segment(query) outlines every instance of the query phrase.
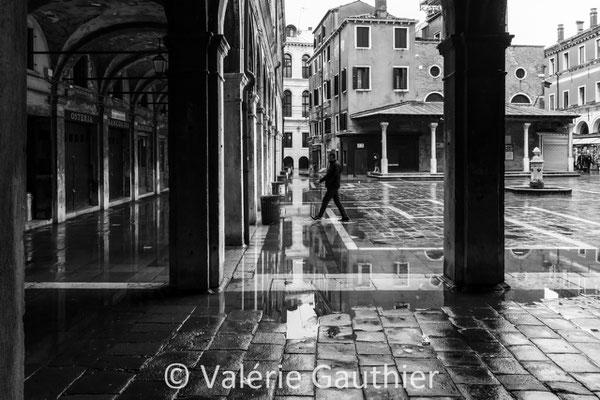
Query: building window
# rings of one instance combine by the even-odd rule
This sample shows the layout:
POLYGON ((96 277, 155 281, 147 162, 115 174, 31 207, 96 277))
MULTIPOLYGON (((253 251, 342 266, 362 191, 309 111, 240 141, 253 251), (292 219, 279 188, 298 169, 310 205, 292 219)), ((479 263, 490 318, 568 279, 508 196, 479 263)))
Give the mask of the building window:
POLYGON ((564 110, 570 106, 569 95, 569 91, 567 90, 568 91, 563 91, 563 102, 562 106, 564 110))
POLYGON ((556 72, 555 58, 553 57, 549 59, 549 75, 554 75, 556 72))
POLYGON ((347 71, 345 67, 342 71, 341 76, 341 89, 342 93, 345 93, 347 90, 347 71))
POLYGON ((302 60, 302 78, 304 79, 308 79, 310 76, 310 64, 308 63, 308 59, 311 58, 307 55, 303 55, 302 60))
POLYGON ((307 132, 303 132, 302 135, 302 147, 306 148, 309 147, 309 133, 307 132))
POLYGON ((549 110, 553 111, 554 110, 556 109, 555 95, 554 94, 550 94, 549 99, 549 110))
POLYGON ((430 76, 434 77, 435 78, 439 77, 441 73, 441 70, 439 66, 435 65, 434 65, 430 67, 429 72, 430 76))
POLYGON ((284 148, 291 148, 293 144, 293 134, 290 132, 285 132, 283 137, 282 139, 284 148))
POLYGON ((329 101, 331 98, 331 80, 327 80, 325 83, 326 96, 329 101))
POLYGON ((510 102, 512 104, 531 104, 531 101, 529 97, 523 94, 518 94, 514 96, 513 96, 510 102))
POLYGON ((567 70, 570 68, 569 63, 569 54, 570 53, 567 52, 563 53, 563 70, 567 70))
POLYGON ((403 28, 398 27, 394 28, 394 49, 399 49, 403 50, 408 49, 408 28, 403 28))
POLYGON ((286 90, 285 92, 284 90, 283 107, 283 111, 284 117, 291 117, 292 115, 292 95, 290 91, 286 90))
POLYGON ((595 101, 596 103, 600 102, 600 82, 596 82, 595 89, 596 87, 595 96, 595 101))
POLYGON ((321 29, 321 36, 323 40, 326 38, 326 30, 325 26, 322 26, 321 29))
POLYGON ((356 28, 356 32, 355 47, 358 48, 369 48, 371 47, 370 38, 370 27, 366 26, 357 26, 356 28))
POLYGON ((83 87, 87 87, 88 73, 88 67, 87 58, 84 56, 82 56, 73 67, 73 84, 77 86, 83 87))
POLYGON ((340 118, 338 113, 335 117, 334 131, 337 132, 340 130, 340 118))
POLYGON ((439 32, 436 32, 433 36, 434 39, 437 40, 441 40, 441 31, 437 31, 439 32))
POLYGON ((347 129, 347 113, 342 113, 340 116, 340 120, 339 125, 340 131, 346 131, 347 129))
POLYGON ((370 90, 370 67, 353 67, 353 89, 358 90, 370 90))
POLYGON ((393 67, 393 89, 399 91, 408 91, 408 67, 393 67))
POLYGON ((283 70, 284 78, 291 78, 292 76, 292 56, 289 54, 285 54, 284 57, 284 68, 283 70))
POLYGON ((599 58, 600 56, 600 39, 597 39, 595 43, 596 43, 595 50, 595 58, 599 58))
POLYGON ((436 102, 443 102, 444 100, 443 95, 439 93, 435 92, 428 94, 425 99, 426 104, 427 103, 436 102))
POLYGON ((35 66, 34 63, 34 58, 35 44, 35 40, 34 29, 28 27, 27 32, 27 68, 31 70, 33 70, 35 66))
POLYGON ((304 91, 302 95, 302 117, 306 119, 309 115, 309 111, 310 95, 308 91, 304 91))
POLYGON ((314 89, 313 92, 313 101, 315 106, 318 106, 319 104, 319 93, 318 89, 314 89))
POLYGON ((579 106, 585 105, 586 101, 586 90, 585 86, 580 86, 578 89, 578 105, 581 105, 579 106))
POLYGON ((523 80, 526 76, 526 70, 523 68, 517 68, 515 71, 515 76, 518 78, 516 79, 523 80))
POLYGON ((339 75, 335 75, 334 78, 334 96, 338 96, 339 94, 339 75))
POLYGON ((329 62, 330 62, 331 58, 331 49, 329 44, 326 49, 326 61, 329 62))
POLYGON ((331 133, 331 118, 329 117, 324 120, 324 131, 326 134, 331 133))
POLYGON ((585 51, 585 46, 583 45, 578 47, 578 64, 581 65, 585 63, 586 62, 585 51))

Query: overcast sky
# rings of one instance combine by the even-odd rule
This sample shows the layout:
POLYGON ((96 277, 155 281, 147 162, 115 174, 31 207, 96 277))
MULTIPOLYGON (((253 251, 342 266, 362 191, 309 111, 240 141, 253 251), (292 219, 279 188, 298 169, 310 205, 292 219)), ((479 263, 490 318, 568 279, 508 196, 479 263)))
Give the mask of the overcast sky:
MULTIPOLYGON (((513 44, 531 44, 548 46, 556 42, 557 34, 557 25, 561 23, 565 25, 565 38, 574 35, 576 31, 576 20, 584 20, 584 29, 589 28, 590 16, 590 9, 594 7, 600 8, 599 0, 508 0, 509 10, 509 32, 514 35, 513 44)), ((295 25, 303 30, 309 27, 315 27, 320 21, 328 9, 351 2, 353 0, 285 0, 286 6, 286 23, 295 25)), ((398 17, 413 18, 422 21, 425 15, 419 10, 419 0, 388 0, 388 11, 398 17)), ((374 0, 362 0, 374 6, 374 0)))

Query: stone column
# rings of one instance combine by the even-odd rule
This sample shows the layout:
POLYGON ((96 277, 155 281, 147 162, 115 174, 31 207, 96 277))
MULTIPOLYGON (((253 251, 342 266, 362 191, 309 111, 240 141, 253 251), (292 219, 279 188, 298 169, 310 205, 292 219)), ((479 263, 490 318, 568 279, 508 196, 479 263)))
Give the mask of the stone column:
POLYGON ((387 129, 390 123, 386 122, 381 122, 380 124, 382 137, 381 141, 382 145, 381 156, 381 172, 382 174, 386 174, 388 173, 388 169, 387 146, 387 129))
POLYGON ((53 217, 54 223, 63 223, 66 219, 66 165, 65 154, 66 150, 65 135, 65 106, 60 101, 56 106, 56 110, 55 121, 53 121, 54 139, 55 144, 53 150, 55 166, 54 167, 54 184, 53 192, 54 197, 53 202, 53 217))
POLYGON ((223 147, 224 139, 224 117, 223 113, 224 103, 224 89, 223 60, 230 48, 223 35, 216 35, 211 40, 208 57, 209 73, 208 116, 209 120, 208 131, 209 164, 208 168, 209 182, 209 219, 210 269, 209 276, 211 289, 218 289, 222 279, 222 268, 225 257, 225 187, 224 180, 225 172, 223 147))
POLYGON ((530 163, 529 154, 529 129, 531 125, 531 123, 525 123, 523 124, 524 132, 524 149, 523 168, 523 172, 529 172, 529 166, 530 168, 529 161, 530 163))
POLYGON ((160 159, 159 161, 160 147, 158 120, 155 112, 153 118, 153 132, 152 143, 153 153, 153 163, 152 163, 154 171, 153 175, 154 179, 153 186, 155 195, 159 195, 162 189, 161 184, 160 159))
POLYGON ((190 290, 203 293, 209 289, 209 232, 208 135, 208 71, 207 58, 208 47, 212 34, 207 31, 208 2, 201 1, 183 0, 170 3, 167 9, 168 27, 168 34, 165 40, 169 50, 169 156, 170 192, 169 233, 170 283, 172 287, 181 290, 190 290))
POLYGON ((138 121, 132 124, 131 140, 132 148, 131 146, 132 172, 132 200, 137 201, 140 196, 140 184, 141 180, 139 174, 139 163, 138 142, 138 138, 137 131, 138 121))
POLYGON ((243 175, 244 171, 243 158, 243 126, 242 122, 243 114, 243 88, 249 83, 244 73, 230 73, 225 75, 225 114, 229 117, 224 120, 225 125, 226 139, 224 143, 224 152, 226 156, 224 160, 225 187, 227 188, 227 196, 225 196, 225 244, 229 246, 242 246, 244 242, 244 194, 243 175))
POLYGON ((246 190, 248 202, 248 222, 252 225, 256 224, 258 211, 258 177, 257 173, 258 165, 258 149, 257 145, 258 129, 257 111, 258 97, 254 94, 249 94, 248 115, 248 131, 246 140, 247 150, 247 169, 246 173, 247 179, 247 185, 246 190))
POLYGON ((567 125, 568 131, 568 147, 567 151, 568 151, 567 157, 568 163, 568 167, 567 171, 570 172, 574 172, 574 163, 575 161, 573 155, 573 137, 575 125, 576 124, 570 123, 567 125))
POLYGON ((259 212, 261 209, 260 199, 259 196, 263 195, 263 184, 264 176, 264 109, 259 105, 256 110, 256 147, 257 151, 256 156, 256 178, 257 202, 257 208, 259 212))
POLYGON ((438 47, 444 58, 445 71, 444 88, 444 140, 446 147, 444 233, 444 280, 457 290, 484 291, 496 289, 504 283, 504 176, 505 100, 505 51, 513 38, 505 30, 506 0, 493 1, 441 0, 447 37, 438 47))
POLYGON ((0 128, 0 302, 2 309, 0 313, 0 396, 4 399, 18 400, 23 399, 24 361, 25 352, 23 323, 24 305, 24 275, 25 267, 23 242, 22 238, 26 215, 26 161, 25 157, 27 124, 26 88, 26 56, 27 2, 15 0, 2 1, 2 14, 0 26, 0 36, 6 40, 0 41, 0 75, 3 81, 0 87, 0 128))
POLYGON ((101 117, 101 122, 99 127, 100 135, 99 141, 100 143, 100 155, 101 159, 100 168, 100 205, 101 209, 105 210, 109 208, 110 196, 110 177, 109 154, 110 150, 109 141, 109 125, 108 121, 109 117, 101 107, 101 111, 99 114, 101 117))
POLYGON ((436 142, 436 132, 438 125, 438 123, 430 123, 431 141, 431 150, 430 169, 430 173, 433 174, 437 173, 437 165, 436 142))

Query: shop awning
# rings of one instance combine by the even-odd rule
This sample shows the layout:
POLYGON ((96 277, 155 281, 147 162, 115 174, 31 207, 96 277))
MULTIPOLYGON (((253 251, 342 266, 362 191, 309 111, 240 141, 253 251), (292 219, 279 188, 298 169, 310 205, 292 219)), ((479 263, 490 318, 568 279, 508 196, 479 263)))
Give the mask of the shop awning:
POLYGON ((573 144, 576 145, 600 145, 600 137, 595 137, 597 138, 574 138, 573 140, 573 144))

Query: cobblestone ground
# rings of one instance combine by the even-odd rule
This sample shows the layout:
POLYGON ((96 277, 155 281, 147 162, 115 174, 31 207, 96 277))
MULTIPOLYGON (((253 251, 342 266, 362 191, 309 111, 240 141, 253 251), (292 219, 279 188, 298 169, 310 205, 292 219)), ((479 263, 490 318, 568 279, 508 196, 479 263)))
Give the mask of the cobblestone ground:
POLYGON ((459 295, 446 291, 438 278, 442 271, 441 229, 442 187, 439 183, 405 182, 346 182, 342 188, 352 223, 342 224, 336 220, 337 210, 328 211, 329 218, 315 224, 309 217, 320 201, 320 190, 307 180, 295 180, 288 190, 281 223, 255 229, 250 246, 244 250, 228 249, 226 264, 227 281, 223 291, 207 296, 171 293, 160 284, 166 277, 164 261, 164 224, 157 227, 152 215, 163 215, 164 204, 143 203, 144 221, 134 228, 124 222, 131 217, 128 209, 71 221, 72 226, 50 241, 48 228, 28 234, 29 251, 26 329, 26 399, 274 399, 285 400, 312 399, 600 399, 600 191, 598 175, 550 182, 575 187, 572 198, 522 198, 507 194, 506 280, 512 290, 488 295, 459 295), (78 267, 75 260, 86 260, 85 254, 77 253, 77 233, 102 246, 90 255, 93 261, 78 267), (130 284, 154 284, 121 291, 130 284), (123 276, 112 270, 112 262, 119 264, 123 276))

